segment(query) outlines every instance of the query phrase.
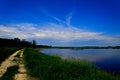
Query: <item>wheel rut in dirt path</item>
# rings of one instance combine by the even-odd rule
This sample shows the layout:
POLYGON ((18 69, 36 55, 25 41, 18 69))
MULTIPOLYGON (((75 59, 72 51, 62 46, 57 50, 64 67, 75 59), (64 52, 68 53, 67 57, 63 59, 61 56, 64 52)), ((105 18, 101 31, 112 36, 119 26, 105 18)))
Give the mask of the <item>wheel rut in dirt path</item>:
POLYGON ((33 77, 29 77, 31 76, 27 75, 27 71, 25 67, 23 56, 23 52, 24 50, 23 48, 20 52, 19 65, 18 63, 19 69, 18 70, 18 74, 15 74, 14 79, 17 80, 41 80, 33 77))
POLYGON ((19 61, 18 67, 19 65, 18 74, 17 73, 14 77, 15 80, 28 80, 28 76, 26 72, 26 69, 24 64, 23 55, 23 51, 25 50, 21 50, 20 53, 20 54, 19 58, 20 56, 19 61))

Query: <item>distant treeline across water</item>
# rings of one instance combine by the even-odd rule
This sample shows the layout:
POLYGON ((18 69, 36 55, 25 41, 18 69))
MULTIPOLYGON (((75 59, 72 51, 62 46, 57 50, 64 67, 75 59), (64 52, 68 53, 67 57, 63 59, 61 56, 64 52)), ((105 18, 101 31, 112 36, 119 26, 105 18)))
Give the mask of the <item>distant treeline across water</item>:
POLYGON ((53 48, 66 49, 120 49, 120 46, 84 46, 78 47, 66 46, 62 47, 64 46, 57 46, 43 45, 37 45, 35 40, 31 41, 32 42, 27 41, 24 39, 22 39, 22 40, 18 38, 10 39, 0 38, 0 47, 29 47, 42 48, 53 48))
POLYGON ((51 47, 53 48, 66 49, 120 49, 120 46, 86 46, 82 47, 84 46, 78 47, 60 47, 54 46, 56 47, 51 47))

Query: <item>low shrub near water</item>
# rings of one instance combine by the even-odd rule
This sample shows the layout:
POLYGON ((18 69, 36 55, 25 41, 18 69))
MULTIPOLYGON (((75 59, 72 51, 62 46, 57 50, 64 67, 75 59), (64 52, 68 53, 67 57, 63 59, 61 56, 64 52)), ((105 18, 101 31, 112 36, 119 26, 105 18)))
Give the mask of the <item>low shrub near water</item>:
POLYGON ((98 69, 99 68, 94 67, 93 65, 88 63, 84 61, 68 60, 64 60, 57 56, 51 56, 43 54, 42 53, 38 51, 33 49, 27 48, 24 52, 24 56, 26 67, 28 70, 28 74, 34 77, 40 78, 40 80, 120 80, 120 77, 118 76, 114 76, 111 74, 98 69))

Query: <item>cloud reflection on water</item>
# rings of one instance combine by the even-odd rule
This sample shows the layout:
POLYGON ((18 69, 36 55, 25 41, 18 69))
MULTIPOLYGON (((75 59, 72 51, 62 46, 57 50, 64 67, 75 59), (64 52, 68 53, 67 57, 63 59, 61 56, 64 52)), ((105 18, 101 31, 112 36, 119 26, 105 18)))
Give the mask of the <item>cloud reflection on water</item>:
POLYGON ((59 55, 63 58, 66 59, 70 58, 79 59, 83 59, 87 60, 91 62, 95 62, 103 60, 109 58, 118 57, 119 56, 120 58, 120 49, 106 49, 108 50, 104 49, 89 49, 79 50, 65 49, 43 49, 42 52, 48 54, 52 55, 55 54, 59 55))

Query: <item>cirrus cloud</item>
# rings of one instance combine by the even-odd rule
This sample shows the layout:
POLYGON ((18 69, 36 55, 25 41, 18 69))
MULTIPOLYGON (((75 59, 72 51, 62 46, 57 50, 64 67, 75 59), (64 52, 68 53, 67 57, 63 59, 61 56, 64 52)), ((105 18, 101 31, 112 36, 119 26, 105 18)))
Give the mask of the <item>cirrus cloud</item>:
POLYGON ((50 41, 61 43, 79 42, 85 42, 94 41, 98 43, 107 44, 105 43, 110 44, 116 44, 120 43, 120 37, 108 36, 107 36, 102 32, 97 32, 89 31, 78 28, 77 27, 79 26, 75 26, 71 25, 71 20, 73 16, 74 11, 73 9, 66 18, 66 20, 64 21, 58 18, 53 16, 53 15, 46 13, 46 11, 43 12, 46 14, 48 14, 49 17, 57 21, 58 23, 51 22, 47 23, 38 24, 26 23, 13 24, 7 25, 2 25, 1 23, 0 28, 0 37, 5 38, 13 38, 18 37, 22 39, 36 39, 50 41))
POLYGON ((45 39, 52 40, 58 42, 65 42, 80 41, 78 42, 86 41, 97 40, 95 41, 106 43, 118 43, 120 39, 115 37, 106 36, 101 32, 96 32, 88 31, 80 29, 77 28, 72 26, 68 27, 67 27, 64 25, 52 23, 46 23, 43 25, 39 25, 27 23, 24 23, 20 24, 14 24, 6 26, 4 25, 0 25, 0 37, 7 38, 11 38, 18 37, 24 39, 45 39))

